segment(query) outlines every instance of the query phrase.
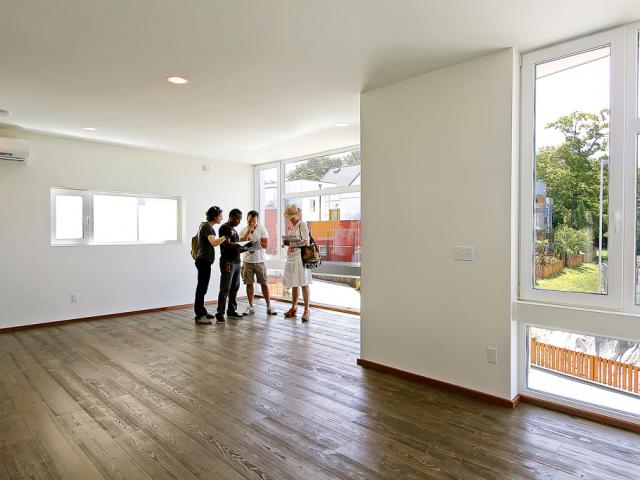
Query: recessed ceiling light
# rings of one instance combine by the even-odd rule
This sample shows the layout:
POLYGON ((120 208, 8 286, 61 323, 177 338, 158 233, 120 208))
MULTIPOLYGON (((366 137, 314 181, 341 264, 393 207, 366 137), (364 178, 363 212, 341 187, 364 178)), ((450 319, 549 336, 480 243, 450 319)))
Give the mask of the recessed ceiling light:
POLYGON ((183 77, 177 76, 169 76, 168 78, 167 76, 167 81, 174 84, 178 84, 180 85, 185 84, 189 82, 189 80, 183 77))
POLYGON ((349 124, 344 122, 340 122, 335 124, 336 127, 347 127, 348 125, 349 124))
POLYGON ((96 131, 97 129, 96 127, 89 125, 87 125, 82 127, 84 130, 91 131, 96 131))

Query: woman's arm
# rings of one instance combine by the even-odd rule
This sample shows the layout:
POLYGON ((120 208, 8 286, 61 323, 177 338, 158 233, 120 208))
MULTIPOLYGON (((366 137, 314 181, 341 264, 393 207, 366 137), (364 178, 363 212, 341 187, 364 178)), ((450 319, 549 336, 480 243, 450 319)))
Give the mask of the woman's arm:
POLYGON ((309 238, 310 238, 307 224, 303 222, 303 223, 300 224, 300 230, 299 228, 300 237, 304 245, 309 245, 309 238))
POLYGON ((209 234, 208 239, 210 243, 213 247, 216 247, 223 243, 227 240, 227 237, 223 236, 216 238, 215 235, 210 235, 209 234))

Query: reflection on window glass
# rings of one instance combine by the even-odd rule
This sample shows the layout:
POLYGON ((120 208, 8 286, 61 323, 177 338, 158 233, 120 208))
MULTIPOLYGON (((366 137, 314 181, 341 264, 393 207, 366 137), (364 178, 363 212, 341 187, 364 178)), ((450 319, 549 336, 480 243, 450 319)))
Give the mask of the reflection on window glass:
POLYGON ((285 193, 307 192, 329 188, 346 187, 360 184, 360 167, 361 163, 360 152, 356 150, 338 154, 327 155, 285 164, 285 193))
POLYGON ((96 243, 115 242, 135 242, 138 238, 137 228, 138 208, 138 198, 112 195, 94 195, 93 199, 94 209, 94 239, 96 243))
POLYGON ((610 46, 601 48, 536 65, 535 104, 535 141, 534 232, 535 245, 533 254, 535 262, 534 286, 538 289, 603 294, 607 294, 608 180, 609 150, 608 146, 610 94, 610 46))
POLYGON ((144 198, 138 198, 139 226, 139 240, 143 242, 153 242, 176 241, 177 237, 178 209, 178 201, 174 199, 144 198))
POLYGON ((55 217, 56 221, 55 230, 55 238, 59 240, 83 239, 83 198, 79 196, 61 195, 55 195, 55 217))

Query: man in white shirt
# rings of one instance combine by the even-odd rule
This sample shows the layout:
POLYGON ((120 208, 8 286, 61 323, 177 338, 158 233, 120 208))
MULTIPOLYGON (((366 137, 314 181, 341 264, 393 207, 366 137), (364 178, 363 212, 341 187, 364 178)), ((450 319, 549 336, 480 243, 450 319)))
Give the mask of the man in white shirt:
POLYGON ((267 231, 262 224, 258 224, 259 214, 257 211, 253 210, 247 213, 247 225, 240 233, 240 241, 251 241, 255 242, 244 255, 244 261, 242 266, 241 275, 246 287, 249 305, 243 314, 251 314, 255 313, 254 302, 254 280, 261 285, 262 295, 267 303, 267 315, 276 315, 277 313, 271 306, 268 284, 267 269, 265 261, 265 250, 268 246, 269 240, 269 236, 267 231))

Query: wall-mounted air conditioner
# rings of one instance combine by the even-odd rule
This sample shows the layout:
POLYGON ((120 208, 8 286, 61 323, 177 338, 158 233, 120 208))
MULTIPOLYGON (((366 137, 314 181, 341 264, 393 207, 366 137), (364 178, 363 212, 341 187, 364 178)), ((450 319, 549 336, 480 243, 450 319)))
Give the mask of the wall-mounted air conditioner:
POLYGON ((29 143, 23 140, 10 138, 4 138, 0 137, 0 162, 13 162, 21 164, 25 164, 29 163, 29 143))

